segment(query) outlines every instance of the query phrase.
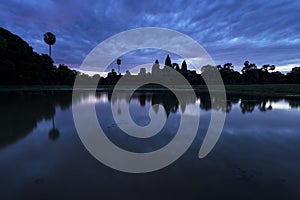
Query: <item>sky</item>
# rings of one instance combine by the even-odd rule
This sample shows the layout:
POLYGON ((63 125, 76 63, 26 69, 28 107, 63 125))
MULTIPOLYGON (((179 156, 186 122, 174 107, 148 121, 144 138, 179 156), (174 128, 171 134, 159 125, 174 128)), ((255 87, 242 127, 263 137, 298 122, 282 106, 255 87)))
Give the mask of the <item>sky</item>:
MULTIPOLYGON (((223 64, 229 62, 233 63, 236 70, 240 71, 246 59, 260 67, 264 64, 275 64, 279 71, 286 72, 296 66, 300 66, 300 1, 294 0, 193 0, 186 1, 166 0, 126 0, 122 1, 104 0, 42 0, 8 0, 0 2, 0 26, 23 38, 37 53, 48 53, 48 47, 43 40, 43 33, 50 31, 56 35, 57 40, 52 49, 52 56, 55 63, 63 63, 73 68, 78 68, 90 51, 107 38, 126 30, 144 27, 159 27, 171 29, 187 35, 198 42, 209 54, 217 64, 223 64)), ((122 57, 122 70, 146 63, 153 63, 157 57, 162 64, 167 52, 150 50, 133 52, 122 57)))

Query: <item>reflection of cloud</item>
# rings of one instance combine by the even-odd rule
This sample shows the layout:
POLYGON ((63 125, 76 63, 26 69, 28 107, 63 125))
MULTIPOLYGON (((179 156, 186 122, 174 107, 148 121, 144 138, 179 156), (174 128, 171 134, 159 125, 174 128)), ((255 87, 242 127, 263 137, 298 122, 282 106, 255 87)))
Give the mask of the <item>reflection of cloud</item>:
POLYGON ((282 101, 279 102, 269 102, 270 105, 271 103, 272 109, 290 110, 291 108, 288 102, 282 101))
MULTIPOLYGON (((89 96, 83 98, 79 104, 84 104, 82 105, 87 104, 95 104, 101 102, 103 102, 103 99, 106 97, 102 95, 101 98, 97 98, 94 94, 90 94, 89 96)), ((105 102, 107 102, 106 100, 105 102)))
POLYGON ((197 116, 199 115, 198 110, 196 110, 193 108, 195 107, 190 104, 187 104, 184 112, 186 115, 197 116))
POLYGON ((108 101, 108 97, 107 93, 102 93, 99 98, 99 102, 101 103, 105 103, 103 104, 108 103, 109 99, 108 101))

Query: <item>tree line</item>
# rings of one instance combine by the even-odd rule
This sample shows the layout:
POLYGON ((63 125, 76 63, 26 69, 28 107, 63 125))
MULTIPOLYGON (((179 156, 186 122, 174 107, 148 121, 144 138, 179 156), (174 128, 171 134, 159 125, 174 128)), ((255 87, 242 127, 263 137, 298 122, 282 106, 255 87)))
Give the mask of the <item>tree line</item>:
MULTIPOLYGON (((51 56, 51 47, 56 41, 55 35, 49 32, 44 34, 44 40, 49 46, 49 55, 35 53, 32 47, 18 36, 13 34, 7 30, 0 27, 0 85, 73 85, 76 77, 80 78, 83 84, 88 84, 92 81, 99 80, 99 85, 114 85, 122 77, 120 70, 121 60, 117 58, 116 63, 118 67, 118 74, 113 70, 108 73, 107 77, 101 77, 97 74, 91 77, 76 70, 71 69, 67 66, 63 64, 55 66, 51 56)), ((225 84, 300 84, 300 67, 294 67, 291 71, 286 74, 276 71, 276 65, 265 64, 259 68, 256 64, 245 61, 241 72, 235 71, 232 63, 227 63, 215 66, 208 65, 201 67, 201 73, 205 74, 215 70, 219 71, 225 84)), ((157 59, 152 67, 152 73, 146 73, 146 69, 142 68, 140 72, 135 78, 146 78, 152 75, 157 75, 161 78, 166 79, 170 79, 173 77, 164 77, 164 71, 169 68, 173 68, 179 72, 193 85, 204 85, 205 83, 201 75, 193 71, 188 69, 186 61, 181 62, 181 66, 177 63, 173 63, 168 55, 165 60, 164 66, 161 70, 157 59)), ((126 71, 125 76, 132 76, 129 71, 126 71)))
MULTIPOLYGON (((276 67, 275 65, 265 64, 259 67, 254 63, 250 63, 249 61, 245 61, 243 66, 240 72, 234 70, 234 65, 231 63, 226 63, 223 65, 218 65, 214 66, 210 65, 206 65, 201 67, 201 74, 196 73, 196 71, 190 70, 188 69, 187 64, 185 60, 181 63, 181 67, 178 63, 173 63, 168 55, 165 60, 164 66, 161 68, 157 59, 152 67, 152 71, 147 73, 145 68, 141 68, 138 75, 133 75, 127 70, 124 76, 131 76, 131 79, 133 82, 138 79, 147 79, 152 80, 153 76, 157 78, 166 80, 167 81, 172 81, 172 77, 168 77, 167 72, 168 68, 174 69, 180 73, 193 85, 205 85, 205 80, 201 77, 205 75, 205 76, 213 80, 216 73, 210 73, 218 71, 223 79, 224 84, 229 85, 262 84, 300 84, 300 67, 295 67, 291 69, 291 71, 286 74, 284 74, 278 71, 275 71, 276 67)), ((107 84, 109 85, 114 84, 120 79, 121 75, 116 73, 113 68, 106 78, 101 77, 100 84, 107 84)), ((119 59, 118 69, 121 62, 119 59)))

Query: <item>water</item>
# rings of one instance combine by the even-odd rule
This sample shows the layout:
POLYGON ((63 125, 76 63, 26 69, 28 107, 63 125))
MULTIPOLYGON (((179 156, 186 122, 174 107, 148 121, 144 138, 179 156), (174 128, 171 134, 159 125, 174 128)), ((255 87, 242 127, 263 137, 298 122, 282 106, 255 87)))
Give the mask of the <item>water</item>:
POLYGON ((194 111, 190 109, 190 104, 198 104, 201 109, 200 128, 192 145, 182 157, 172 164, 158 171, 142 174, 131 174, 117 171, 106 166, 95 159, 85 148, 78 137, 73 120, 71 105, 72 103, 71 94, 66 92, 47 92, 35 94, 0 94, 0 119, 1 123, 0 132, 0 199, 136 199, 268 199, 299 199, 300 167, 300 135, 299 131, 300 107, 300 98, 296 96, 284 97, 255 96, 247 95, 228 95, 227 107, 219 107, 220 112, 226 112, 227 116, 224 128, 220 138, 213 150, 208 156, 202 159, 198 159, 198 153, 207 129, 211 114, 210 100, 208 95, 201 93, 197 94, 197 99, 186 98, 186 102, 180 104, 170 92, 138 92, 131 98, 125 93, 120 95, 118 101, 112 104, 117 107, 129 104, 132 117, 137 124, 144 126, 150 122, 148 111, 152 104, 160 104, 165 107, 167 121, 161 132, 151 138, 140 139, 124 134, 118 127, 112 117, 111 108, 111 94, 107 92, 100 92, 95 95, 88 92, 83 93, 81 97, 76 100, 76 105, 95 104, 99 121, 108 138, 117 145, 127 150, 137 152, 148 152, 156 150, 167 144, 174 138, 182 112, 193 115, 194 111))

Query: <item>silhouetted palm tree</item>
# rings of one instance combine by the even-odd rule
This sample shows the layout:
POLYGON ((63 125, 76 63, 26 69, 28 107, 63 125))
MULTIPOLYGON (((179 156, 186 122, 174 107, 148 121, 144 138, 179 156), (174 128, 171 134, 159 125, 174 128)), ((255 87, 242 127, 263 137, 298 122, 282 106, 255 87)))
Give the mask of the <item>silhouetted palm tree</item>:
POLYGON ((55 35, 50 32, 48 32, 44 34, 44 39, 45 43, 49 45, 49 55, 51 58, 51 45, 54 45, 56 41, 56 39, 55 35))
POLYGON ((118 70, 118 74, 120 74, 120 69, 121 59, 117 59, 118 70))

